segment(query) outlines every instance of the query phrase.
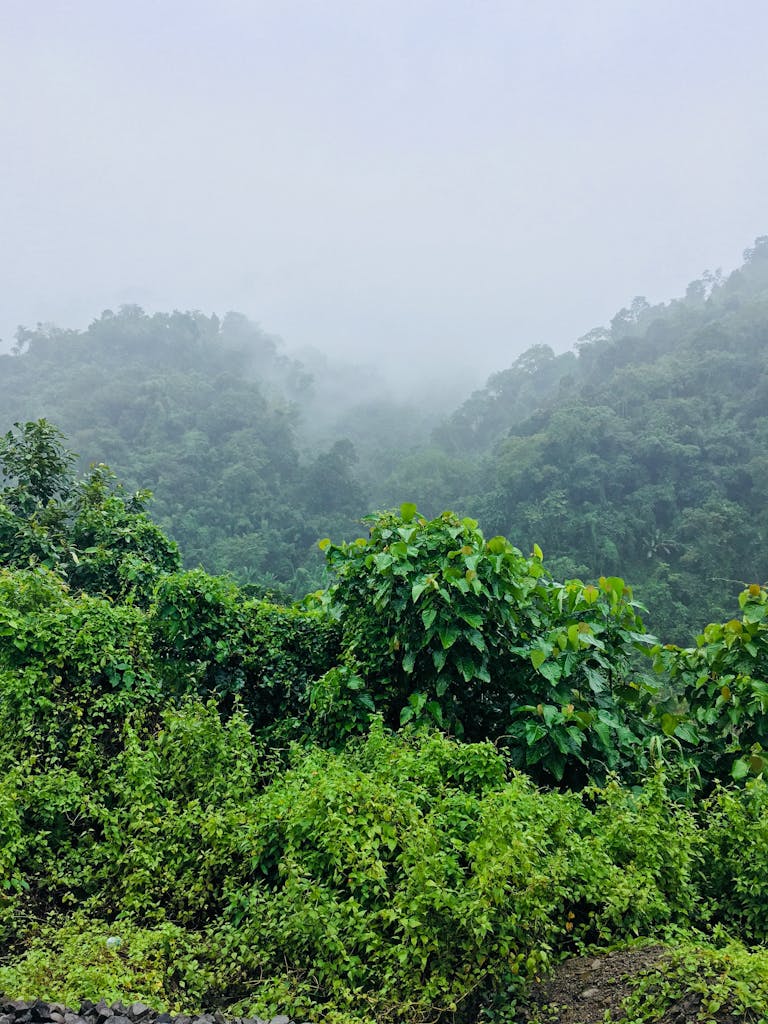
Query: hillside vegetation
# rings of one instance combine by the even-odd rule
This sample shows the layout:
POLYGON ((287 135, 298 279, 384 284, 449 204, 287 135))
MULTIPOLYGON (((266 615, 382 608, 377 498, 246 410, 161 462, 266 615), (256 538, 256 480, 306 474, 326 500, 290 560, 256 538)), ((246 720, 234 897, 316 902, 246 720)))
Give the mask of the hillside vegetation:
POLYGON ((450 507, 526 548, 538 542, 557 576, 628 576, 655 632, 686 644, 705 620, 733 617, 744 584, 766 579, 768 392, 768 238, 759 238, 737 271, 692 282, 683 298, 653 307, 638 297, 605 327, 591 331, 572 351, 557 355, 547 345, 534 345, 453 411, 436 409, 433 401, 394 399, 374 372, 328 361, 313 353, 298 359, 240 315, 146 314, 135 306, 104 313, 84 332, 45 327, 18 331, 15 354, 0 357, 0 419, 9 424, 45 417, 61 426, 83 463, 106 460, 133 489, 152 488, 156 521, 181 545, 188 566, 232 574, 255 592, 299 597, 324 579, 314 541, 325 534, 351 539, 360 533, 359 518, 371 508, 395 507, 407 496, 431 517, 450 507))
POLYGON ((696 992, 703 1020, 768 1020, 765 905, 768 873, 768 591, 755 582, 742 593, 740 617, 708 626, 690 649, 660 644, 646 632, 630 589, 620 577, 556 582, 536 546, 527 556, 502 536, 486 538, 475 521, 447 512, 428 520, 412 504, 369 518, 366 538, 325 543, 329 585, 290 609, 247 595, 232 580, 182 568, 178 548, 147 515, 148 495, 127 492, 103 465, 79 478, 55 428, 44 420, 22 424, 0 443, 0 790, 0 990, 19 998, 143 1000, 156 1008, 214 1010, 351 1024, 366 1021, 512 1021, 527 999, 527 987, 559 960, 591 943, 614 945, 645 937, 672 943, 676 953, 632 992, 625 1007, 632 1021, 655 1021, 686 992, 696 992))
POLYGON ((462 509, 523 546, 538 542, 561 575, 623 574, 632 579, 656 632, 684 643, 707 618, 734 614, 737 595, 747 581, 767 579, 768 481, 768 238, 761 238, 745 253, 745 265, 725 278, 712 274, 690 284, 684 299, 653 307, 640 297, 614 317, 609 328, 592 331, 570 352, 557 356, 545 346, 532 347, 507 370, 495 375, 434 433, 434 448, 410 459, 424 470, 424 486, 410 470, 399 478, 413 485, 406 492, 428 509, 431 461, 449 475, 437 502, 462 509))

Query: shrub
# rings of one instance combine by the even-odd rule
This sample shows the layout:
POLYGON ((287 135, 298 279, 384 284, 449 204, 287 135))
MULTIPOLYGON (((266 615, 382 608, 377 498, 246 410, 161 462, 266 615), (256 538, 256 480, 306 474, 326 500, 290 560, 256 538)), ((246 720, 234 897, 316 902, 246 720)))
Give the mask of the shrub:
POLYGON ((335 581, 321 600, 341 622, 346 672, 329 674, 313 691, 313 703, 323 726, 341 736, 366 725, 375 710, 392 728, 406 723, 438 725, 470 740, 505 737, 517 765, 541 780, 580 785, 588 775, 603 779, 609 770, 631 771, 641 760, 640 749, 647 732, 641 717, 649 696, 647 684, 630 676, 632 655, 654 641, 645 635, 628 587, 618 578, 602 578, 597 586, 586 586, 577 580, 557 585, 545 571, 538 548, 529 559, 502 537, 486 540, 474 521, 446 513, 431 522, 418 515, 414 506, 403 506, 400 515, 386 512, 370 518, 370 538, 336 546, 323 542, 335 581))
POLYGON ((705 897, 709 899, 713 918, 754 942, 768 942, 768 916, 765 909, 768 904, 768 785, 761 777, 749 782, 742 792, 718 787, 705 803, 701 811, 704 824, 702 856, 703 860, 699 873, 699 883, 705 897))
POLYGON ((678 699, 669 706, 662 708, 661 727, 687 744, 705 779, 726 778, 743 779, 763 773, 768 767, 768 607, 768 589, 753 583, 738 597, 743 616, 724 623, 710 623, 697 638, 695 648, 680 648, 673 645, 658 646, 653 649, 656 670, 669 676, 678 699))
POLYGON ((282 723, 306 714, 309 686, 338 660, 338 626, 316 611, 282 608, 262 601, 247 599, 233 581, 197 570, 162 576, 158 581, 149 617, 170 692, 214 696, 223 706, 231 708, 236 695, 256 728, 279 731, 282 723))
POLYGON ((50 571, 40 568, 33 570, 0 570, 0 735, 4 741, 0 750, 0 765, 13 763, 29 754, 66 761, 81 744, 99 743, 107 749, 118 737, 121 724, 131 710, 154 702, 161 691, 152 674, 153 661, 146 621, 140 609, 85 595, 74 599, 60 579, 50 571))

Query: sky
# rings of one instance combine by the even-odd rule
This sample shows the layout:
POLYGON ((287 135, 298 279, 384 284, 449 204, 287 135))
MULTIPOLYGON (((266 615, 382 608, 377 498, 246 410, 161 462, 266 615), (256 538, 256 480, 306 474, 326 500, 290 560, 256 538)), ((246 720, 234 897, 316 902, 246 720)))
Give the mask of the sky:
POLYGON ((507 366, 529 345, 547 343, 560 352, 640 294, 655 303, 678 295, 706 269, 733 269, 756 236, 768 233, 768 4, 755 0, 380 0, 1 0, 0 19, 0 337, 8 347, 18 324, 84 327, 104 309, 135 302, 149 310, 243 311, 295 350, 308 346, 357 362, 375 362, 391 376, 454 371, 470 382, 507 366))

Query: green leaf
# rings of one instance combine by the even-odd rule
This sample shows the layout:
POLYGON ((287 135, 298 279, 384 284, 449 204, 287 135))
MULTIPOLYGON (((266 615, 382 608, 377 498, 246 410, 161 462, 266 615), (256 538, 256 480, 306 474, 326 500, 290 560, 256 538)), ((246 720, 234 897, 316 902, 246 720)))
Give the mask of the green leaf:
POLYGON ((678 719, 674 714, 666 713, 661 716, 661 727, 664 734, 671 737, 675 734, 678 724, 678 719))
POLYGON ((538 721, 532 720, 528 720, 525 724, 525 736, 526 742, 530 747, 537 743, 546 736, 546 730, 542 724, 538 721))
POLYGON ((450 648, 455 643, 461 632, 459 628, 455 626, 441 626, 438 630, 438 634, 443 648, 446 650, 450 648))
POLYGON ((441 672, 445 665, 448 655, 446 649, 440 649, 433 651, 433 662, 435 669, 438 673, 441 672))
POLYGON ((443 722, 443 713, 440 704, 436 701, 430 701, 425 705, 425 709, 433 720, 438 726, 442 726, 443 722))
POLYGON ((538 648, 531 651, 530 658, 534 669, 539 670, 542 665, 546 660, 547 656, 543 650, 538 648))
POLYGON ((551 726, 552 724, 560 715, 559 709, 552 705, 546 704, 542 706, 542 716, 544 721, 547 726, 551 726))
POLYGON ((675 736, 679 739, 694 745, 698 743, 699 739, 698 735, 692 726, 687 723, 681 723, 676 726, 675 736))
POLYGON ((501 555, 506 551, 508 542, 503 536, 496 536, 487 541, 486 546, 489 553, 496 555, 501 555))
POLYGON ((409 523, 413 520, 417 512, 417 506, 413 503, 403 503, 400 507, 400 516, 404 522, 409 523))
POLYGON ((437 615, 437 609, 429 607, 422 610, 421 614, 423 626, 426 630, 430 630, 434 622, 437 615))
POLYGON ((750 767, 748 761, 743 759, 737 759, 734 763, 731 770, 731 774, 734 780, 740 780, 746 777, 749 773, 750 767))
POLYGON ((547 678, 549 682, 554 684, 560 681, 562 674, 562 667, 558 664, 554 662, 550 662, 542 664, 539 670, 542 675, 547 678))

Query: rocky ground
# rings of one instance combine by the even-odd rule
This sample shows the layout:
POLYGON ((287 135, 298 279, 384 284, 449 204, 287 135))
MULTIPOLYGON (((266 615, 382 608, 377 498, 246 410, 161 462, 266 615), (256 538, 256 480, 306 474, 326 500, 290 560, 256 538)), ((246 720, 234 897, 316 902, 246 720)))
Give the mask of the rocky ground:
MULTIPOLYGON (((534 988, 527 1004, 517 1017, 520 1024, 603 1024, 609 1012, 611 1021, 622 1021, 621 1004, 631 993, 633 980, 645 973, 663 966, 664 948, 656 944, 593 956, 574 957, 560 964, 552 975, 534 988)), ((745 1018, 734 1016, 725 1009, 715 1015, 700 1016, 701 995, 689 993, 669 1008, 654 1024, 698 1024, 703 1019, 721 1024, 748 1024, 745 1018)))
POLYGON ((264 1021, 259 1018, 228 1018, 220 1013, 207 1013, 194 1016, 179 1014, 159 1013, 139 1001, 126 1006, 121 1001, 109 1005, 103 1000, 96 1004, 89 1000, 84 1000, 77 1010, 58 1004, 39 1000, 32 1002, 5 1000, 0 997, 0 1024, 297 1024, 289 1016, 280 1015, 264 1021))

